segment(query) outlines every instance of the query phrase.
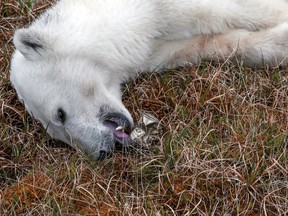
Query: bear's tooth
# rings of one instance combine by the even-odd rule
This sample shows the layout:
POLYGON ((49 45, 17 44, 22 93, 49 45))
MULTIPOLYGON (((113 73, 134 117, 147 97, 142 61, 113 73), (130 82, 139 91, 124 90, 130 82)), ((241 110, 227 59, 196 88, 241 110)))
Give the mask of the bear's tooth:
POLYGON ((119 126, 114 130, 119 131, 124 129, 124 127, 123 126, 119 126))

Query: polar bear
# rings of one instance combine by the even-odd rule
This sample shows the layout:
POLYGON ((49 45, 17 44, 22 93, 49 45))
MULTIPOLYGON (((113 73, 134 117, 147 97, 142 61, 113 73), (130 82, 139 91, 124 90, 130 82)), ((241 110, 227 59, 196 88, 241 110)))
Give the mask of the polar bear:
POLYGON ((259 66, 266 64, 273 66, 288 64, 288 2, 284 0, 179 0, 105 0, 60 0, 37 19, 28 27, 15 31, 14 42, 16 49, 13 55, 11 65, 11 81, 17 92, 19 98, 23 101, 28 112, 41 122, 51 136, 82 150, 94 158, 102 159, 114 149, 115 141, 119 140, 125 145, 131 143, 129 135, 133 122, 130 114, 121 101, 121 84, 127 80, 135 77, 142 71, 161 71, 169 67, 176 67, 188 64, 197 64, 202 60, 215 60, 240 58, 246 65, 259 66))

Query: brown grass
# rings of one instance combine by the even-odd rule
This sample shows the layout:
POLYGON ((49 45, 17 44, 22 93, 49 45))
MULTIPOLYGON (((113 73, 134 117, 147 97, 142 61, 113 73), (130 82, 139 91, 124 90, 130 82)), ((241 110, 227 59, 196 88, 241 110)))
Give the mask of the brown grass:
POLYGON ((47 1, 37 1, 32 5, 27 1, 5 0, 0 2, 0 107, 0 215, 284 215, 288 214, 288 164, 287 160, 288 108, 288 70, 280 68, 255 70, 238 65, 213 63, 204 63, 198 67, 183 68, 160 75, 156 74, 146 74, 125 86, 124 102, 137 120, 141 108, 157 116, 165 126, 165 133, 161 140, 147 151, 127 152, 116 152, 113 157, 100 162, 91 160, 81 153, 76 151, 61 143, 51 139, 40 125, 25 112, 9 82, 9 60, 13 51, 12 36, 15 29, 23 26, 31 21, 51 3, 47 1))

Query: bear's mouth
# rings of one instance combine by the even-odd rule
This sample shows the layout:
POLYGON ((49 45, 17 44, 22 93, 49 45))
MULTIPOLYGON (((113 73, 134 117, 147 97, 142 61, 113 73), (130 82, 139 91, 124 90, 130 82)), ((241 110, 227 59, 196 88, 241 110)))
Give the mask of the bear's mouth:
POLYGON ((114 137, 116 141, 125 147, 130 145, 134 142, 133 141, 130 136, 131 130, 131 128, 127 126, 122 126, 113 121, 107 120, 103 122, 106 127, 110 129, 113 134, 114 137))

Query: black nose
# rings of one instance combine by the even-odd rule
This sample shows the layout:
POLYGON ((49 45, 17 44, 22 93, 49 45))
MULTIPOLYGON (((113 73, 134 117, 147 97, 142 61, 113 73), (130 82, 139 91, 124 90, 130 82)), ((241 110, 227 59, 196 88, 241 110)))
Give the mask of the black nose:
POLYGON ((99 157, 97 159, 100 161, 104 160, 104 159, 112 156, 112 153, 109 153, 104 150, 100 150, 99 155, 99 157))

